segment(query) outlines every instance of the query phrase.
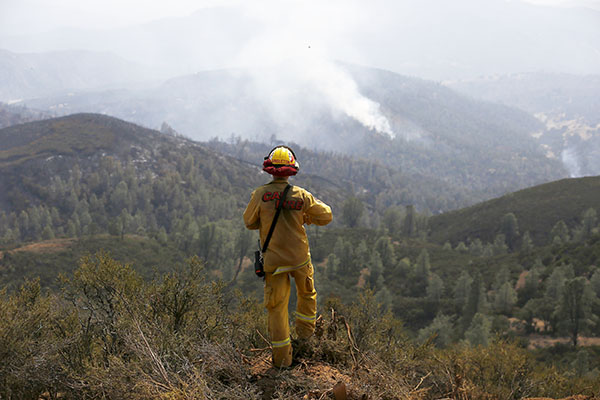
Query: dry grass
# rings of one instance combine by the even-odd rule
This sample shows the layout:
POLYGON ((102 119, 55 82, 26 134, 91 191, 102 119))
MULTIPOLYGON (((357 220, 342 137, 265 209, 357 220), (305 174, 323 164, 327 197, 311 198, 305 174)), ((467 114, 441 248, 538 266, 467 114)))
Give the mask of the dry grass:
MULTIPOLYGON (((528 337, 529 341, 528 349, 532 349, 552 347, 558 344, 571 344, 571 338, 567 337, 553 337, 537 335, 531 335, 528 337)), ((581 335, 578 339, 578 346, 600 346, 600 337, 581 337, 581 335)))
MULTIPOLYGON (((6 252, 6 253, 25 252, 29 252, 41 254, 50 253, 55 253, 60 252, 72 246, 76 239, 70 238, 65 239, 55 239, 38 242, 19 247, 6 252)), ((2 258, 2 254, 0 251, 0 259, 2 258)))

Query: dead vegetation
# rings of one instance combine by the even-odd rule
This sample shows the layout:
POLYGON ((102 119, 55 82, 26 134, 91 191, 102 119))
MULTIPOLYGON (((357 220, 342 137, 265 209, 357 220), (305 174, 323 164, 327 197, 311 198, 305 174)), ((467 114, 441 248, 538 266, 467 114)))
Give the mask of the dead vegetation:
POLYGON ((38 282, 28 282, 16 294, 0 296, 0 399, 225 399, 320 399, 355 400, 378 399, 519 399, 535 396, 564 396, 570 393, 594 394, 600 391, 599 383, 536 364, 525 350, 512 343, 496 341, 486 347, 459 345, 441 350, 432 345, 433 339, 420 346, 408 338, 400 322, 382 310, 370 291, 360 291, 354 304, 343 305, 333 301, 325 302, 315 335, 288 370, 271 368, 264 309, 257 301, 228 290, 223 284, 209 280, 199 260, 191 259, 186 267, 148 282, 143 281, 130 266, 120 264, 104 254, 83 258, 72 278, 64 278, 61 294, 42 293, 38 282))

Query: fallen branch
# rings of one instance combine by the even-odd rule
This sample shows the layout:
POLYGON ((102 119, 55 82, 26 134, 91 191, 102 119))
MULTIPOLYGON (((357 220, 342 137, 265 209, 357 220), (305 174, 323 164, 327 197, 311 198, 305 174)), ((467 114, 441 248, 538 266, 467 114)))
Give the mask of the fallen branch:
POLYGON ((258 329, 256 329, 256 331, 258 334, 265 342, 268 346, 269 349, 272 349, 272 345, 271 345, 270 341, 269 341, 262 335, 258 329))

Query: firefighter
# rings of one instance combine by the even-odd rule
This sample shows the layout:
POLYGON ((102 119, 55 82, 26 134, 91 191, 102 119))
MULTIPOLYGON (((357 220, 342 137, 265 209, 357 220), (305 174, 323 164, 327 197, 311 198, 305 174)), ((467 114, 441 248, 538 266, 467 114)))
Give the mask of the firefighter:
MULTIPOLYGON (((292 361, 292 348, 288 318, 288 304, 290 293, 290 277, 294 277, 297 293, 297 307, 295 315, 297 337, 301 342, 307 339, 314 333, 316 318, 316 294, 313 278, 314 269, 311 261, 308 242, 304 224, 326 225, 333 219, 330 207, 317 199, 309 192, 299 186, 291 186, 282 202, 282 207, 266 251, 263 255, 265 280, 264 295, 264 303, 268 313, 268 327, 273 352, 272 357, 274 366, 281 368, 290 366, 292 361)), ((259 229, 261 244, 264 244, 288 181, 288 177, 295 175, 300 168, 292 149, 286 146, 277 146, 264 159, 263 170, 273 176, 273 180, 255 190, 243 216, 247 229, 259 229)))

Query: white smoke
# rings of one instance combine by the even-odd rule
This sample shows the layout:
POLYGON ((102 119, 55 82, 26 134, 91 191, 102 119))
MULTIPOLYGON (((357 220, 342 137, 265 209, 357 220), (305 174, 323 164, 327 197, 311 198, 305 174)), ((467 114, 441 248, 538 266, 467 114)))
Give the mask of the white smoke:
POLYGON ((240 65, 244 67, 268 67, 271 74, 267 76, 258 76, 256 80, 258 89, 263 91, 273 113, 280 114, 285 107, 285 103, 292 104, 292 98, 300 94, 316 103, 325 103, 333 112, 340 112, 354 119, 367 128, 392 137, 395 136, 388 120, 381 112, 379 104, 360 93, 358 86, 350 74, 328 57, 332 46, 347 46, 346 33, 353 26, 352 22, 361 18, 358 3, 349 1, 345 2, 334 0, 327 2, 310 0, 296 1, 292 0, 278 2, 262 1, 262 7, 253 2, 251 7, 247 11, 251 17, 260 20, 264 28, 263 32, 247 45, 240 57, 240 65))
POLYGON ((579 164, 579 160, 576 152, 574 148, 568 148, 563 150, 561 154, 561 159, 564 165, 567 169, 570 175, 570 177, 575 178, 583 176, 581 172, 581 168, 579 164))

